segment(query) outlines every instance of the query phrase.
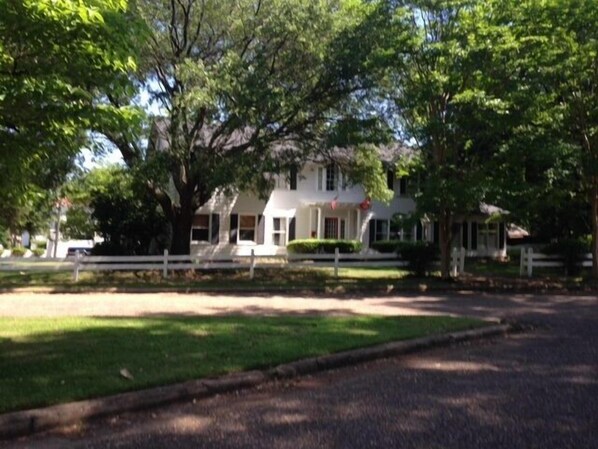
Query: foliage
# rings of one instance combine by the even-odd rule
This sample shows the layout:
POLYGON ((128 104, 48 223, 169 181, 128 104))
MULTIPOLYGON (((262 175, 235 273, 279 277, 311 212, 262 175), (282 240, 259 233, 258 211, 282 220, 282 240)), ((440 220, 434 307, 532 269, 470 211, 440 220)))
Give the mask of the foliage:
POLYGON ((97 225, 92 215, 92 211, 84 204, 73 204, 66 212, 66 221, 61 228, 62 232, 67 239, 92 239, 94 235, 97 225))
POLYGON ((541 250, 546 254, 554 254, 562 257, 565 268, 566 274, 570 276, 574 276, 580 274, 582 269, 581 260, 590 250, 590 242, 584 239, 563 239, 546 246, 541 250))
POLYGON ((10 244, 10 233, 7 228, 5 228, 0 224, 0 246, 1 246, 5 248, 9 246, 10 244))
POLYGON ((452 220, 456 214, 464 214, 477 209, 493 179, 492 161, 515 117, 510 114, 511 100, 503 95, 512 84, 508 71, 511 46, 509 27, 491 22, 494 12, 493 3, 463 0, 418 0, 409 2, 389 2, 380 12, 389 18, 388 26, 381 30, 383 43, 374 61, 382 64, 381 92, 399 132, 407 139, 414 142, 419 152, 419 162, 420 191, 416 196, 418 215, 434 217, 440 228, 441 270, 444 277, 449 276, 452 220))
POLYGON ((353 240, 323 239, 306 239, 302 240, 294 240, 287 245, 288 252, 292 254, 315 254, 320 253, 335 254, 335 248, 338 248, 340 253, 357 253, 361 251, 362 247, 361 242, 353 240))
MULTIPOLYGON (((85 132, 100 123, 127 124, 133 112, 129 106, 124 108, 105 103, 106 96, 125 92, 130 88, 129 73, 135 69, 133 39, 138 28, 129 13, 126 0, 0 0, 0 132, 0 165, 3 175, 0 181, 0 200, 21 215, 21 204, 28 201, 31 185, 38 186, 43 192, 57 187, 72 165, 73 158, 86 140, 85 132)), ((21 223, 9 223, 14 233, 25 226, 21 223)))
POLYGON ((104 243, 93 249, 96 254, 117 255, 159 253, 167 243, 168 233, 166 222, 155 200, 140 183, 133 172, 121 166, 109 166, 102 168, 97 168, 74 179, 63 189, 72 205, 67 214, 67 221, 63 227, 66 233, 73 238, 88 238, 98 232, 104 239, 104 243))
POLYGON ((32 250, 34 256, 37 257, 42 257, 46 252, 46 248, 43 248, 39 247, 32 250))
MULTIPOLYGON (((521 84, 536 100, 533 121, 545 133, 550 134, 567 159, 569 169, 562 176, 558 166, 552 168, 561 182, 560 189, 566 200, 560 203, 567 206, 560 209, 559 214, 566 219, 568 214, 579 217, 580 212, 587 211, 589 219, 579 221, 590 229, 592 234, 593 276, 598 278, 598 92, 596 88, 598 81, 598 31, 595 25, 598 20, 598 3, 592 0, 578 0, 573 2, 564 0, 547 0, 542 2, 527 0, 519 8, 505 8, 505 20, 512 24, 518 41, 527 44, 515 62, 526 66, 525 77, 518 78, 521 84)), ((576 224, 575 228, 565 234, 578 235, 585 230, 576 224)))
POLYGON ((167 232, 164 217, 153 197, 139 185, 131 172, 122 167, 115 166, 102 169, 97 169, 89 173, 85 181, 89 189, 90 200, 89 205, 99 233, 104 238, 105 244, 100 248, 110 248, 110 254, 139 254, 158 253, 162 252, 167 232))
POLYGON ((397 245, 397 251, 399 255, 399 258, 407 262, 407 270, 417 276, 424 276, 432 271, 432 267, 438 256, 438 246, 430 242, 416 241, 418 242, 406 242, 404 241, 397 245))
POLYGON ((347 173, 351 182, 363 186, 366 197, 380 201, 388 205, 394 197, 394 191, 387 188, 386 171, 382 165, 377 146, 370 144, 363 144, 356 147, 354 158, 348 168, 347 173))
POLYGON ((36 248, 44 249, 44 251, 47 247, 47 240, 36 240, 33 242, 36 248))
POLYGON ((11 251, 11 256, 16 257, 23 257, 25 254, 27 250, 26 248, 22 247, 18 246, 20 247, 13 247, 11 251))
POLYGON ((394 253, 398 251, 398 247, 401 242, 400 240, 379 240, 381 241, 376 241, 371 244, 371 248, 381 253, 394 253))

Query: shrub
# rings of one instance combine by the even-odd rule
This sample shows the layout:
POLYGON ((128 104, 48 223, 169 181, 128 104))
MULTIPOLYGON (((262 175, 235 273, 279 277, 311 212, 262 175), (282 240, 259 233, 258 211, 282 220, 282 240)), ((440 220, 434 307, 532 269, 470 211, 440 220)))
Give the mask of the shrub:
POLYGON ((16 257, 23 257, 25 254, 27 250, 26 248, 22 247, 14 247, 11 252, 11 256, 16 257))
POLYGON ((577 275, 581 273, 582 267, 581 262, 584 255, 590 251, 590 246, 587 239, 564 239, 545 246, 542 251, 546 254, 551 255, 557 255, 563 258, 563 263, 565 267, 566 275, 577 275))
POLYGON ((381 253, 393 253, 397 252, 399 245, 401 244, 401 240, 381 240, 372 243, 371 248, 381 253))
POLYGON ((46 250, 47 249, 39 247, 32 250, 34 256, 38 257, 42 257, 45 254, 46 250))
POLYGON ((401 259, 407 261, 407 270, 417 276, 424 276, 431 271, 432 266, 438 255, 438 247, 434 244, 430 242, 416 241, 418 242, 400 242, 397 246, 397 251, 401 259))
POLYGON ((40 249, 44 249, 44 251, 47 247, 47 241, 45 240, 36 240, 35 242, 34 240, 35 247, 40 249))
POLYGON ((362 246, 361 242, 353 240, 323 239, 307 239, 303 240, 297 240, 290 242, 287 246, 287 251, 292 254, 313 254, 317 253, 334 254, 336 248, 338 247, 340 253, 356 253, 362 250, 362 246))

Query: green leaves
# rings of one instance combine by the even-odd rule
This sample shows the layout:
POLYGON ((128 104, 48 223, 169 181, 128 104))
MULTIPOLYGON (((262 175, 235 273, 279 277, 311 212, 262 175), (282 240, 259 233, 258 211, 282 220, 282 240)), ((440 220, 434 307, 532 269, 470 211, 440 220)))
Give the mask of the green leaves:
MULTIPOLYGON (((107 96, 118 97, 129 91, 130 76, 136 67, 134 36, 139 27, 128 11, 128 3, 122 0, 0 0, 0 136, 0 166, 7 174, 0 181, 0 190, 24 191, 43 177, 44 167, 51 160, 70 162, 81 148, 86 132, 106 122, 127 122, 133 119, 134 113, 107 102, 107 96)), ((53 188, 57 185, 43 186, 53 188)))

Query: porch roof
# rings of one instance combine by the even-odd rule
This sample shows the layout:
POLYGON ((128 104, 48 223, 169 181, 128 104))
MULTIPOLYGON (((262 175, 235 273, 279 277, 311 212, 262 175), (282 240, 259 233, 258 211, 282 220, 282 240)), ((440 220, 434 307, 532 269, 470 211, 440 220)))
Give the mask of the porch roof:
MULTIPOLYGON (((326 200, 314 201, 306 200, 301 202, 302 206, 309 207, 332 208, 332 204, 333 200, 326 200)), ((357 201, 353 202, 349 201, 350 202, 344 201, 336 201, 334 209, 351 209, 360 208, 361 202, 357 201)))

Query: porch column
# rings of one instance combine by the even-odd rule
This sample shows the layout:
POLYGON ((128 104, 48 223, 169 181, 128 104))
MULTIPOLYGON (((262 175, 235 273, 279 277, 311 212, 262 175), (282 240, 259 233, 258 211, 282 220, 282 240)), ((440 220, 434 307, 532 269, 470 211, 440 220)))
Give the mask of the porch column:
POLYGON ((317 238, 320 239, 322 238, 321 233, 321 208, 317 208, 317 215, 316 213, 317 221, 317 238))
POLYGON ((359 208, 357 209, 356 218, 356 232, 355 239, 361 241, 361 208, 359 208))
POLYGON ((309 217, 308 234, 308 238, 312 238, 313 224, 313 208, 311 207, 309 207, 309 217))

